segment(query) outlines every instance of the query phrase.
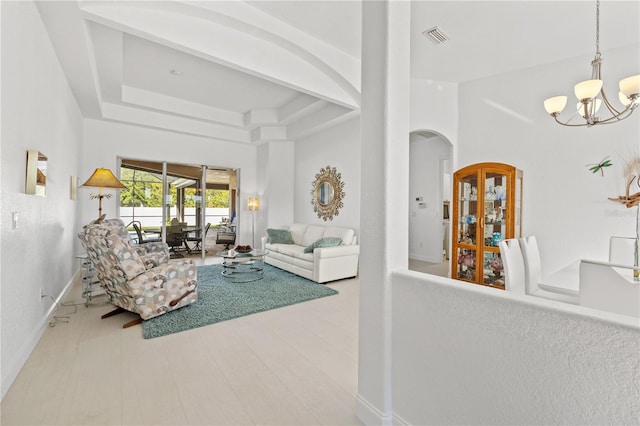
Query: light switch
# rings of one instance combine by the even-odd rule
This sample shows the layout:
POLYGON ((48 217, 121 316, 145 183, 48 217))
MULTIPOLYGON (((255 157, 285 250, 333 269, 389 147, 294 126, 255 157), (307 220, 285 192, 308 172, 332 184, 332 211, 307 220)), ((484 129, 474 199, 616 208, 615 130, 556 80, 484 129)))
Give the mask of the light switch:
POLYGON ((12 212, 12 229, 17 229, 18 227, 18 221, 19 213, 17 212, 12 212))

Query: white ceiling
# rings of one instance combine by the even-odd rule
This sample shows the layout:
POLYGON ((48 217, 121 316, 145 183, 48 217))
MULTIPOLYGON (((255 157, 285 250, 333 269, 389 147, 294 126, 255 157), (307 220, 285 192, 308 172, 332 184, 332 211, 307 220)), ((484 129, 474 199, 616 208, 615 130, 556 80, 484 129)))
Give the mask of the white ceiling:
MULTIPOLYGON (((462 82, 584 55, 593 57, 595 53, 596 23, 596 1, 413 1, 412 5, 411 28, 411 68, 413 77, 453 82, 462 82), (436 46, 421 33, 437 25, 451 40, 436 46)), ((640 45, 640 1, 613 1, 603 0, 600 7, 600 51, 633 45, 640 45)), ((589 75, 591 70, 588 61, 585 65, 585 80, 589 75)))
MULTIPOLYGON (((232 142, 254 144, 269 140, 294 140, 359 114, 360 84, 361 1, 112 1, 44 1, 36 3, 84 116, 158 128, 232 142)), ((595 1, 413 1, 411 23, 411 71, 413 77, 452 82, 461 82, 595 52, 595 1), (439 46, 430 42, 421 33, 437 24, 452 40, 439 46)), ((640 44, 640 1, 603 1, 601 8, 601 50, 640 44)))
POLYGON ((278 107, 293 99, 299 93, 294 90, 272 82, 240 72, 225 66, 185 53, 167 47, 135 36, 124 35, 124 51, 122 72, 124 85, 188 100, 208 106, 241 113, 254 109, 262 109, 278 107))

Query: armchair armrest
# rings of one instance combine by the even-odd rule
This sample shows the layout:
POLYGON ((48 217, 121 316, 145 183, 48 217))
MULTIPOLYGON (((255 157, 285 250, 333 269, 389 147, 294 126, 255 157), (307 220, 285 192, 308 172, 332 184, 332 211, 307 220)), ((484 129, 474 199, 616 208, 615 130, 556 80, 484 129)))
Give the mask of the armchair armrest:
POLYGON ((144 244, 136 245, 135 247, 138 252, 141 256, 150 253, 161 252, 165 252, 169 255, 169 246, 165 242, 159 241, 157 242, 149 242, 144 244))
POLYGON ((154 315, 152 311, 158 310, 157 306, 168 306, 172 301, 182 299, 185 294, 195 292, 197 288, 197 272, 196 265, 189 260, 186 261, 166 263, 149 270, 129 281, 126 286, 121 287, 128 291, 128 296, 132 297, 135 303, 139 307, 141 317, 145 319, 154 315))
POLYGON ((168 251, 158 251, 140 255, 140 258, 143 262, 145 266, 146 270, 150 270, 168 262, 170 258, 168 251))
POLYGON ((150 242, 133 246, 143 262, 147 270, 158 266, 164 263, 167 263, 170 258, 169 246, 164 242, 160 241, 158 242, 150 242))

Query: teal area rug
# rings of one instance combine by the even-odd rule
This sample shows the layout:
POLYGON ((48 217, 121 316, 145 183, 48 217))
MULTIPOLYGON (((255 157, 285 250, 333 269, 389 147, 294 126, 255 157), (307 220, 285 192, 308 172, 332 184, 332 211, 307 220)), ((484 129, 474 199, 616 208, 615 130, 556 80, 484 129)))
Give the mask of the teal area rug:
POLYGON ((221 275, 222 265, 201 266, 197 268, 198 280, 198 301, 193 304, 142 322, 143 338, 149 339, 208 325, 227 320, 327 296, 337 294, 335 290, 285 271, 265 264, 264 279, 247 283, 235 283, 221 275))

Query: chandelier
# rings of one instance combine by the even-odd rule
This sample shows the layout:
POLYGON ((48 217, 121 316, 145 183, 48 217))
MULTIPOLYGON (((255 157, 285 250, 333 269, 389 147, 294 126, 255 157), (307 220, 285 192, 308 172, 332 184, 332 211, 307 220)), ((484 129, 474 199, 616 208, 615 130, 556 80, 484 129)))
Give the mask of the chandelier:
POLYGON ((576 114, 565 122, 560 121, 558 117, 565 107, 567 102, 567 96, 558 96, 546 99, 543 104, 547 112, 561 125, 575 127, 614 123, 629 117, 640 102, 640 75, 635 75, 624 79, 619 82, 620 91, 618 95, 622 107, 615 108, 605 94, 602 78, 602 59, 599 44, 600 1, 598 0, 596 18, 596 52, 595 57, 591 63, 592 69, 591 79, 576 84, 574 88, 578 101, 576 114), (608 111, 608 118, 602 118, 596 115, 603 104, 608 111), (570 121, 579 114, 585 122, 574 123, 570 121))

